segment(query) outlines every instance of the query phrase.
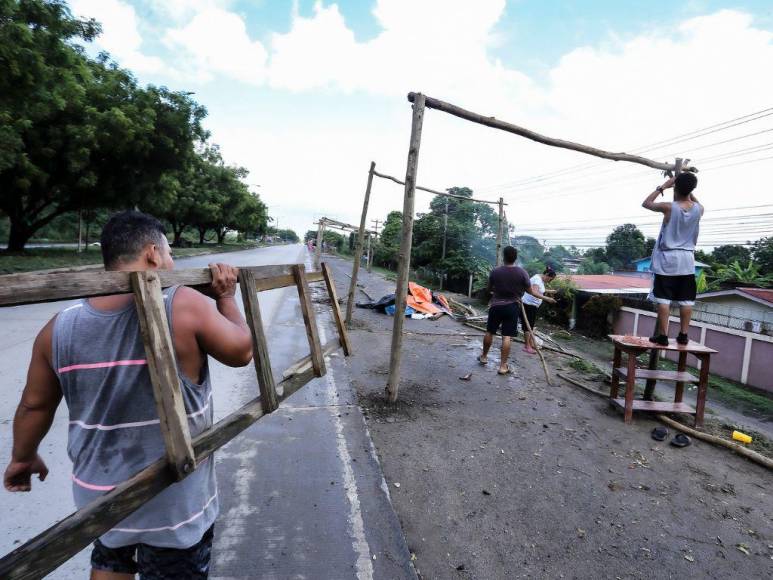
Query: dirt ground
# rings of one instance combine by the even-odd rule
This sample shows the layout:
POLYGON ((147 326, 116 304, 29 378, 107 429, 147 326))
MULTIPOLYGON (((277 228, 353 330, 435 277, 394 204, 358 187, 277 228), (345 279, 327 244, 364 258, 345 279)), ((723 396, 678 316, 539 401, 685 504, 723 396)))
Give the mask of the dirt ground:
MULTIPOLYGON (((760 578, 773 576, 773 506, 770 471, 721 449, 695 440, 690 448, 678 449, 650 439, 650 430, 659 423, 637 414, 633 426, 624 425, 620 412, 610 408, 605 400, 556 378, 552 387, 546 384, 538 358, 526 355, 517 342, 513 347, 514 376, 496 376, 497 350, 486 368, 476 364, 481 335, 445 317, 435 322, 407 320, 399 403, 393 407, 384 404, 392 317, 357 308, 352 339, 357 351, 349 365, 392 497, 420 577, 429 578, 760 578), (468 381, 459 378, 472 373, 468 381)), ((394 289, 377 275, 363 275, 367 291, 376 298, 394 289)), ((350 263, 334 261, 339 287, 348 286, 350 263)), ((566 358, 545 353, 553 373, 569 364, 566 358)))

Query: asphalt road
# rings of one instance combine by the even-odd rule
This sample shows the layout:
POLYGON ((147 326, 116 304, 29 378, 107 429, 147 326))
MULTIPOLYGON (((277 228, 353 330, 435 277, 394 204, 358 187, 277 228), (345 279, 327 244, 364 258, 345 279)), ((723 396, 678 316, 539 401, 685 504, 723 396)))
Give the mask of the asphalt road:
MULTIPOLYGON (((354 396, 348 375, 348 362, 339 354, 329 358, 327 375, 308 384, 273 414, 259 422, 216 454, 221 511, 217 524, 212 578, 414 578, 409 555, 366 427, 354 396)), ((46 483, 35 482, 30 494, 11 494, 0 490, 0 511, 4 524, 0 533, 0 554, 4 554, 73 511, 70 484, 70 462, 66 455, 67 411, 63 404, 40 451, 51 471, 46 483)), ((30 350, 36 333, 49 318, 69 304, 63 302, 0 309, 0 420, 0 458, 9 458, 13 414, 23 387, 30 350)), ((287 288, 259 294, 274 374, 278 377, 290 363, 309 353, 295 288, 287 288)), ((233 370, 215 362, 212 367, 216 421, 254 397, 258 392, 253 366, 233 370)), ((239 265, 311 263, 303 245, 288 245, 177 260, 178 268, 204 266, 212 260, 239 265)), ((50 578, 87 577, 90 549, 86 549, 57 570, 50 578)), ((328 306, 318 305, 322 343, 334 335, 328 306)), ((339 296, 346 284, 339 279, 339 296)))

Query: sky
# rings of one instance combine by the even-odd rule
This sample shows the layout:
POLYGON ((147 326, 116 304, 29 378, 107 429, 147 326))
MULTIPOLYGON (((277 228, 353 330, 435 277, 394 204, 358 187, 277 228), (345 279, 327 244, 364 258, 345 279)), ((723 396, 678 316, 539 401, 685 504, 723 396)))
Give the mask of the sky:
MULTIPOLYGON (((249 168, 248 184, 258 192, 281 227, 290 227, 302 235, 320 215, 357 225, 370 162, 375 160, 377 170, 404 179, 411 120, 407 92, 418 92, 552 136, 608 150, 635 152, 662 162, 685 156, 700 170, 697 196, 707 209, 700 242, 704 250, 722 243, 743 243, 773 232, 773 196, 769 182, 773 164, 773 4, 768 0, 617 1, 491 0, 348 0, 344 1, 222 0, 70 0, 73 13, 101 21, 104 32, 87 50, 107 52, 142 82, 190 92, 210 112, 204 123, 228 162, 249 168)), ((657 234, 657 217, 641 208, 641 200, 664 179, 657 170, 598 159, 543 145, 430 110, 425 114, 417 183, 436 190, 467 185, 482 199, 505 198, 507 216, 517 235, 534 235, 549 245, 598 246, 615 225, 634 222, 648 235, 657 234)), ((389 211, 402 209, 402 187, 376 179, 368 218, 383 220, 389 211)), ((417 191, 416 211, 426 211, 431 196, 417 191)))

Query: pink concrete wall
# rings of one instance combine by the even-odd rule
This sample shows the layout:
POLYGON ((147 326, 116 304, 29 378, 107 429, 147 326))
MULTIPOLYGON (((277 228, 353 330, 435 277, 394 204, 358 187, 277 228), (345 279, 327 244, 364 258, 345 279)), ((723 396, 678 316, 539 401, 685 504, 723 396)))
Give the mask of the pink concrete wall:
POLYGON ((750 361, 747 382, 749 384, 769 392, 773 392, 773 343, 760 341, 752 341, 750 361))
POLYGON ((705 345, 718 351, 718 353, 712 355, 710 362, 711 366, 710 369, 713 373, 739 382, 741 378, 745 341, 744 337, 725 333, 710 329, 706 330, 705 345))
POLYGON ((635 314, 630 312, 619 310, 615 318, 613 329, 615 334, 622 335, 631 334, 633 329, 635 314))

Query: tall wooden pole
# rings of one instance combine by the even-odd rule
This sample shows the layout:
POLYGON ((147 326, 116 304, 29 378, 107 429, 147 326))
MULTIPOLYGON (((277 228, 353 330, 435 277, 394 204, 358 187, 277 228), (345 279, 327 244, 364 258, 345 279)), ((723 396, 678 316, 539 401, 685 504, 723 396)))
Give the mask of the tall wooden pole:
MULTIPOLYGON (((442 250, 441 261, 444 261, 446 256, 447 240, 448 209, 448 198, 445 198, 444 212, 443 221, 443 231, 442 250)), ((442 290, 445 276, 445 272, 444 269, 441 273, 440 285, 440 289, 442 290)))
POLYGON ((412 242, 412 233, 414 213, 415 189, 424 112, 424 95, 418 93, 414 100, 411 132, 405 181, 404 204, 403 208, 401 240, 398 261, 398 267, 395 297, 395 308, 390 360, 390 366, 386 390, 389 402, 395 403, 397 399, 399 386, 404 317, 407 294, 412 242))
POLYGON ((503 199, 504 198, 500 197, 498 203, 498 225, 496 239, 496 261, 495 259, 496 266, 500 266, 502 263, 502 258, 501 254, 502 246, 502 239, 503 211, 503 199))
POLYGON ((372 235, 368 232, 367 239, 366 262, 366 268, 369 273, 371 272, 372 248, 372 235))
POLYGON ((82 208, 78 213, 78 236, 77 253, 82 253, 82 208))
POLYGON ((316 241, 315 256, 315 265, 317 270, 319 270, 320 266, 322 246, 324 237, 324 218, 320 218, 318 225, 318 229, 316 241))
POLYGON ((368 207, 373 178, 373 173, 375 169, 375 162, 372 161, 369 169, 366 188, 357 239, 351 278, 346 309, 345 324, 350 328, 352 319, 358 273, 363 252, 368 207))

